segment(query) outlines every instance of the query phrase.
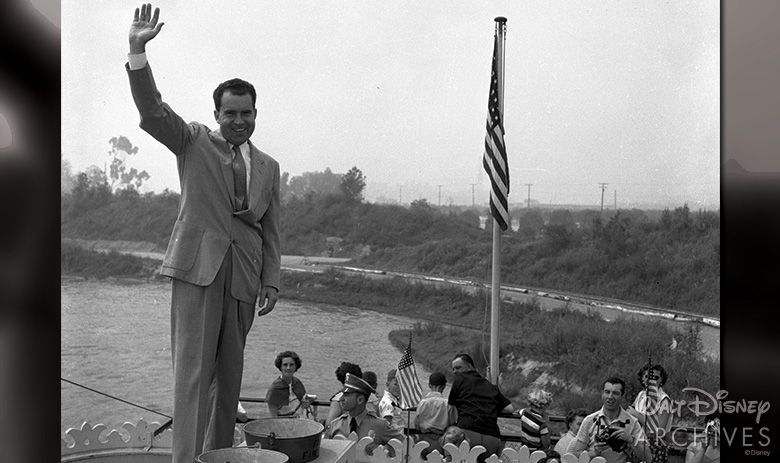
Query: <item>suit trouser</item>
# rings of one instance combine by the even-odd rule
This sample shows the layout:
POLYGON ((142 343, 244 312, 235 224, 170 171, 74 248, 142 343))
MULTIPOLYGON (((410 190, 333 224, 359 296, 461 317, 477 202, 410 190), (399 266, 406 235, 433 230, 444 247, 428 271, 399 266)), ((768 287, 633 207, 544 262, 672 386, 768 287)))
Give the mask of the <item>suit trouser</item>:
POLYGON ((485 453, 480 454, 477 458, 477 463, 484 463, 489 456, 495 454, 500 458, 504 447, 503 441, 497 437, 480 433, 462 428, 471 447, 472 448, 477 445, 481 445, 486 449, 485 453))
POLYGON ((174 377, 173 463, 192 463, 197 455, 209 450, 232 446, 243 371, 243 354, 246 337, 254 320, 254 305, 233 299, 230 289, 232 277, 231 252, 228 251, 214 281, 209 286, 200 286, 172 279, 171 337, 174 377))

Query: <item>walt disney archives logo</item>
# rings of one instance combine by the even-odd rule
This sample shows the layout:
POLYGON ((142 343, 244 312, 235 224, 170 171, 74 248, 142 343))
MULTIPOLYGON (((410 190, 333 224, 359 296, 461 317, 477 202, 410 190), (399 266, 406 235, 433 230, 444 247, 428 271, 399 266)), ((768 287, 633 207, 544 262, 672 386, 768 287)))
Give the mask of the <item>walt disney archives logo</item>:
MULTIPOLYGON (((667 412, 680 418, 684 406, 698 417, 706 417, 716 413, 720 415, 729 414, 745 414, 754 415, 756 426, 729 429, 721 428, 719 419, 715 422, 708 421, 703 432, 694 430, 693 435, 694 439, 706 438, 708 433, 713 438, 718 439, 723 436, 728 446, 737 445, 748 448, 756 446, 765 447, 770 445, 769 428, 765 427, 759 427, 762 415, 770 409, 770 402, 761 400, 726 400, 729 394, 726 390, 720 390, 714 395, 698 388, 684 388, 681 392, 693 394, 694 400, 683 400, 661 401, 656 404, 655 408, 648 410, 648 414, 667 412)), ((677 429, 671 435, 672 442, 676 445, 687 445, 687 436, 685 430, 677 429)), ((766 455, 769 451, 761 450, 746 450, 747 455, 766 455)), ((655 437, 660 440, 664 437, 662 431, 655 437)))

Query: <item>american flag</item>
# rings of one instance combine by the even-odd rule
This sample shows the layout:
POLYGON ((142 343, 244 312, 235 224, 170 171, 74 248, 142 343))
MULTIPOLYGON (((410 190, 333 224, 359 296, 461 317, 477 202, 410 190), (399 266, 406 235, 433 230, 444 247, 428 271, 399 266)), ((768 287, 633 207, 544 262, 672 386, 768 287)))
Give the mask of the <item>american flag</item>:
POLYGON ((421 385, 417 375, 415 365, 411 353, 411 332, 409 342, 399 362, 396 376, 400 389, 401 409, 408 409, 416 406, 423 397, 421 385))
POLYGON ((483 160, 483 166, 489 177, 491 182, 490 208, 493 217, 504 232, 508 227, 509 221, 508 209, 509 175, 506 150, 504 142, 504 131, 499 99, 498 51, 498 34, 494 38, 494 49, 493 56, 487 120, 487 131, 485 141, 485 150, 483 160))

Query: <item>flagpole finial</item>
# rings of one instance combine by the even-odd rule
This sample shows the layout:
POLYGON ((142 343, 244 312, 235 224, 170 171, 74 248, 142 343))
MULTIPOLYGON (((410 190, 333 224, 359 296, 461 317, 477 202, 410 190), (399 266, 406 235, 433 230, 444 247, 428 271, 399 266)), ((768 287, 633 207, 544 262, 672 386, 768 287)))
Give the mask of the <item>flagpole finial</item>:
POLYGON ((499 23, 505 23, 507 22, 507 18, 505 17, 499 16, 495 18, 495 21, 499 23))

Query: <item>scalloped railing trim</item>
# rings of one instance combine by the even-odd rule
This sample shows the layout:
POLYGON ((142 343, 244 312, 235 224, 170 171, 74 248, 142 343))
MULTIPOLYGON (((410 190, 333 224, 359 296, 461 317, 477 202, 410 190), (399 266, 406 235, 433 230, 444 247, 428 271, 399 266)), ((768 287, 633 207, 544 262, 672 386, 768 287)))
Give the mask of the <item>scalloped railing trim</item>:
MULTIPOLYGON (((172 431, 169 427, 154 438, 153 433, 160 428, 161 424, 157 422, 147 423, 143 418, 135 424, 127 422, 122 425, 125 435, 116 429, 106 433, 107 427, 102 424, 92 425, 86 421, 80 428, 70 428, 65 432, 72 440, 61 439, 61 454, 63 462, 72 460, 74 456, 91 454, 95 455, 117 453, 124 451, 169 452, 172 446, 172 431)), ((487 451, 481 446, 470 447, 467 442, 462 442, 459 447, 449 443, 444 446, 444 456, 436 449, 423 458, 422 451, 429 447, 428 442, 420 442, 409 446, 409 458, 407 462, 404 455, 407 450, 405 443, 392 438, 388 444, 394 452, 382 446, 376 447, 370 437, 359 439, 354 432, 347 438, 339 436, 336 440, 349 440, 355 443, 355 462, 360 463, 477 463, 477 457, 487 451)), ((486 459, 486 463, 536 463, 546 456, 544 452, 537 450, 532 452, 527 446, 523 445, 519 449, 505 448, 500 456, 493 454, 486 459)), ((578 457, 569 453, 561 456, 561 463, 605 463, 606 459, 599 457, 590 460, 585 451, 578 457)))

